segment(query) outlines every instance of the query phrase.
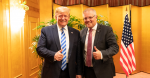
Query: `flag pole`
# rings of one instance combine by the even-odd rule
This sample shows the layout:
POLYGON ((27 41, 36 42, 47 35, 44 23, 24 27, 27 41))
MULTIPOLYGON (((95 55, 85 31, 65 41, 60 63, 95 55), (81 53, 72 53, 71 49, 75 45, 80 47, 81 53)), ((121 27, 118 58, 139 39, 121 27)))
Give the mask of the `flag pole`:
POLYGON ((127 6, 126 8, 126 15, 127 13, 127 6))
POLYGON ((129 8, 130 16, 130 25, 131 23, 131 4, 129 4, 129 8))
MULTIPOLYGON (((126 8, 126 15, 127 13, 127 6, 126 8)), ((127 78, 127 74, 126 77, 127 78)))

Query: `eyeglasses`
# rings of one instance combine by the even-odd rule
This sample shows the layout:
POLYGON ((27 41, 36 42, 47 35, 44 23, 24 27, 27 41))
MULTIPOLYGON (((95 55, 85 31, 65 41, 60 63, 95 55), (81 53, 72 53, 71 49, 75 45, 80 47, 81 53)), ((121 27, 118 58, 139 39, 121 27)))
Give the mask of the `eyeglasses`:
POLYGON ((83 20, 92 19, 95 15, 91 17, 87 17, 83 18, 83 20))

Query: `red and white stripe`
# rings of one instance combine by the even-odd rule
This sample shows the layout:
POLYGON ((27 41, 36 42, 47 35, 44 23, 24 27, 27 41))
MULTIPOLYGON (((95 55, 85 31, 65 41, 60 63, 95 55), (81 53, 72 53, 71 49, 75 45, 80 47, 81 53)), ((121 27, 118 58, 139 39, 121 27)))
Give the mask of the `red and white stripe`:
POLYGON ((126 48, 122 40, 121 41, 121 48, 120 59, 120 63, 123 68, 123 69, 127 76, 130 76, 128 75, 132 73, 132 71, 136 70, 136 64, 135 60, 134 47, 134 43, 133 42, 126 48))

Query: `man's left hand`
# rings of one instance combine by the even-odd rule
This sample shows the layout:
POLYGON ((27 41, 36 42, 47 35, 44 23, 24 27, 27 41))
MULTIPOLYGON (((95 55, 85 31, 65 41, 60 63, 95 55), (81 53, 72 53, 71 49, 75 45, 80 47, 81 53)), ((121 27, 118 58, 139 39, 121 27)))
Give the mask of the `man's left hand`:
POLYGON ((101 58, 101 53, 96 47, 95 45, 94 48, 96 52, 93 52, 93 55, 96 60, 102 59, 101 58))
POLYGON ((76 75, 76 78, 82 78, 82 76, 80 75, 76 75))

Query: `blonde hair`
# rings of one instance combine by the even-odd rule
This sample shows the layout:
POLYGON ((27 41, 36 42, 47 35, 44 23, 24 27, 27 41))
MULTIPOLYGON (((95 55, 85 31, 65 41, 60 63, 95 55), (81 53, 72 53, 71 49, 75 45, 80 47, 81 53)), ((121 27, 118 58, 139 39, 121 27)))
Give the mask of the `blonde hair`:
POLYGON ((56 8, 55 15, 57 15, 59 13, 64 12, 68 12, 69 15, 70 13, 70 9, 64 6, 56 8))
POLYGON ((91 11, 95 14, 93 15, 96 15, 96 11, 95 10, 91 8, 88 8, 84 10, 83 13, 84 15, 84 12, 91 11))

